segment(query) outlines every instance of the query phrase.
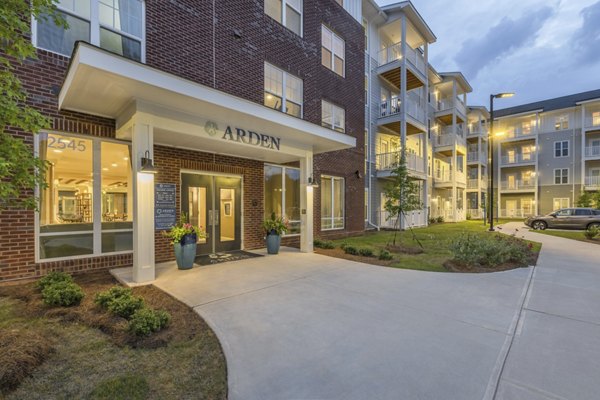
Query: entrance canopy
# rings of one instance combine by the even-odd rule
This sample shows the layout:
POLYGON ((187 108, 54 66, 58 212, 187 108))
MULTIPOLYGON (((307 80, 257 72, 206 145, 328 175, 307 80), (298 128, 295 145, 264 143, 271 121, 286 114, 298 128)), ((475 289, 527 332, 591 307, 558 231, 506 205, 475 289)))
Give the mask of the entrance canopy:
POLYGON ((356 139, 348 135, 331 130, 269 108, 190 81, 114 54, 86 43, 79 42, 73 54, 66 78, 59 96, 59 108, 111 118, 117 120, 117 138, 130 139, 132 122, 150 124, 154 131, 154 143, 202 151, 213 152, 273 162, 285 162, 296 160, 307 152, 315 154, 350 148, 356 146, 356 139))

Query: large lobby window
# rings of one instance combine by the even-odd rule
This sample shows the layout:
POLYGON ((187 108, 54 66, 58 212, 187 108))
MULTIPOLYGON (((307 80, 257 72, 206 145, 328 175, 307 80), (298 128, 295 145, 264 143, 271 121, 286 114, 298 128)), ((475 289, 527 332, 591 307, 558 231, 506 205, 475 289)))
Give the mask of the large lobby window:
POLYGON ((48 168, 46 174, 46 188, 40 190, 39 229, 39 260, 65 257, 98 255, 132 250, 132 188, 129 146, 125 144, 51 133, 40 133, 37 147, 40 158, 48 162, 48 168))
POLYGON ((143 61, 143 2, 139 0, 60 0, 57 4, 57 12, 64 17, 69 27, 65 29, 56 25, 51 18, 45 16, 33 21, 32 28, 34 43, 37 47, 64 55, 70 56, 76 41, 85 41, 115 53, 137 61, 143 61))
POLYGON ((325 176, 321 176, 321 230, 344 229, 344 179, 339 177, 325 176))
POLYGON ((297 168, 286 167, 273 165, 265 165, 264 169, 265 181, 265 218, 269 218, 274 212, 276 216, 286 218, 289 223, 289 229, 287 235, 300 234, 300 170, 297 168))
POLYGON ((265 62, 264 71, 264 105, 279 111, 282 111, 290 115, 300 118, 302 117, 303 93, 303 81, 300 79, 270 64, 265 62))

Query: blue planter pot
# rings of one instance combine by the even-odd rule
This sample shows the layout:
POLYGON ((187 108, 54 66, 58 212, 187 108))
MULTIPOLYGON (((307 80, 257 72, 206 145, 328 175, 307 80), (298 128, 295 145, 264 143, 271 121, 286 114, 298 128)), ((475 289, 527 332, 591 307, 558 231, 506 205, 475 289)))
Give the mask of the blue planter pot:
POLYGON ((271 234, 267 234, 266 238, 267 250, 268 254, 278 254, 280 246, 281 240, 281 236, 276 234, 270 233, 271 234))
POLYGON ((197 243, 197 236, 195 234, 184 236, 180 243, 174 244, 175 255, 178 268, 184 270, 192 268, 196 257, 197 243))

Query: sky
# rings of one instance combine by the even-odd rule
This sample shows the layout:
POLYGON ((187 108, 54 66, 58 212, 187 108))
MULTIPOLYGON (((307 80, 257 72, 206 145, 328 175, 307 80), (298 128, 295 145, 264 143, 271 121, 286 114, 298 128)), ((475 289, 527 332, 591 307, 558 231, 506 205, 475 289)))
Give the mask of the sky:
MULTIPOLYGON (((495 100, 495 108, 498 109, 591 90, 600 89, 600 0, 411 0, 438 39, 429 48, 430 62, 438 72, 461 71, 474 89, 467 97, 469 105, 484 105, 489 107, 489 94, 503 92, 516 92, 514 98, 495 100)), ((381 6, 394 3, 399 0, 376 0, 381 6)))

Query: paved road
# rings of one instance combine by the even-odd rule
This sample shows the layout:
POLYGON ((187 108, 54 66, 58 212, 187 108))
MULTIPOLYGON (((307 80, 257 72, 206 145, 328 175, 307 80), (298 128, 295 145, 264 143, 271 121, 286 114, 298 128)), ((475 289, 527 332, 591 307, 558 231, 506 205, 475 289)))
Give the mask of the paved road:
POLYGON ((433 273, 377 267, 318 255, 293 252, 183 271, 168 269, 160 273, 156 285, 192 306, 213 328, 221 341, 227 358, 231 399, 504 399, 597 399, 600 391, 600 267, 596 258, 600 248, 534 233, 525 234, 545 243, 539 267, 489 274, 467 274, 433 273))

